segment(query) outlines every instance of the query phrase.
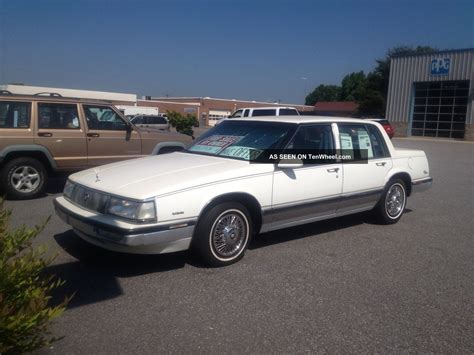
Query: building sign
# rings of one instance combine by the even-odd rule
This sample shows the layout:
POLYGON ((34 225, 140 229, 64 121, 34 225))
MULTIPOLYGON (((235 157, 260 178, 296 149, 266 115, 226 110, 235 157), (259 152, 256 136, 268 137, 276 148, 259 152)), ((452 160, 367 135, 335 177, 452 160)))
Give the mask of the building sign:
POLYGON ((450 58, 436 58, 431 60, 431 75, 448 75, 449 73, 450 66, 451 62, 450 58))

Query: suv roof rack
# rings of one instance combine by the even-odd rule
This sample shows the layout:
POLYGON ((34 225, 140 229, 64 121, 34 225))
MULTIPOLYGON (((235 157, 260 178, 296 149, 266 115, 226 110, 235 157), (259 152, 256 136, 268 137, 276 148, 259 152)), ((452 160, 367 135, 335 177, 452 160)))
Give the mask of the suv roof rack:
POLYGON ((53 92, 40 92, 33 95, 36 96, 42 96, 59 97, 64 97, 61 94, 53 92))
POLYGON ((11 95, 13 94, 9 91, 7 90, 0 90, 0 95, 11 95))

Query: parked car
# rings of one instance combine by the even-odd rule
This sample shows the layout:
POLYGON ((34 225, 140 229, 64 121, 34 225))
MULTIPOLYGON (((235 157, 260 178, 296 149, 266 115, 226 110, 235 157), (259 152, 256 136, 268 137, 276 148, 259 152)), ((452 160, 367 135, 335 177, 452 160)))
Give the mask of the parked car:
POLYGON ((294 116, 229 120, 203 134, 186 151, 137 159, 87 170, 71 175, 64 189, 64 195, 54 200, 56 212, 83 239, 105 249, 134 253, 158 254, 191 249, 207 264, 221 266, 233 263, 242 258, 253 234, 284 228, 353 213, 372 210, 382 223, 391 224, 401 219, 409 195, 430 187, 432 181, 425 152, 418 150, 399 150, 394 147, 380 124, 371 121, 339 118, 303 118, 294 116), (258 163, 253 160, 271 149, 278 149, 287 154, 301 148, 319 150, 335 154, 339 151, 355 159, 365 151, 366 162, 357 164, 338 159, 311 164, 301 160, 290 162, 278 159, 267 163, 258 163))
POLYGON ((379 118, 374 118, 369 120, 377 122, 380 124, 381 124, 389 137, 391 139, 394 137, 395 133, 395 131, 393 127, 387 119, 379 118))
POLYGON ((235 111, 227 118, 218 119, 214 124, 217 125, 225 121, 225 120, 239 118, 252 117, 275 116, 299 116, 299 112, 293 107, 278 107, 272 106, 274 107, 266 107, 246 108, 242 108, 235 111))
POLYGON ((143 128, 150 128, 162 130, 170 131, 170 124, 166 116, 162 115, 137 115, 130 120, 135 126, 143 128))
POLYGON ((132 124, 110 103, 94 100, 66 98, 56 95, 36 95, 32 96, 18 95, 2 92, 0 98, 0 189, 10 197, 18 199, 35 198, 43 193, 49 174, 58 171, 73 171, 117 161, 180 149, 191 142, 191 137, 177 133, 147 130, 139 130, 132 124))

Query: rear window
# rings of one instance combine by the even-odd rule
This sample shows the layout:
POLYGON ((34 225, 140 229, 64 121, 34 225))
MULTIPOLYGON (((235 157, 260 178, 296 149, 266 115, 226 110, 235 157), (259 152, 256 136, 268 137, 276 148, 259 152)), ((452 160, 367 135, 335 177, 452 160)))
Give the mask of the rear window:
POLYGON ((31 103, 27 102, 1 101, 0 104, 0 128, 29 128, 30 122, 31 103))
POLYGON ((275 116, 276 114, 276 110, 274 109, 254 109, 253 112, 252 116, 275 116))

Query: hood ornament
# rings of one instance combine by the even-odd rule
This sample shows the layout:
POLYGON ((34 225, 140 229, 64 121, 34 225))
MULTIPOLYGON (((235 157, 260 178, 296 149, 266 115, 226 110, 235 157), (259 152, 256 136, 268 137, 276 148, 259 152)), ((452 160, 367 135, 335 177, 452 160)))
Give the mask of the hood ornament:
POLYGON ((99 177, 99 175, 98 171, 94 169, 96 179, 95 182, 97 183, 101 181, 99 177))

